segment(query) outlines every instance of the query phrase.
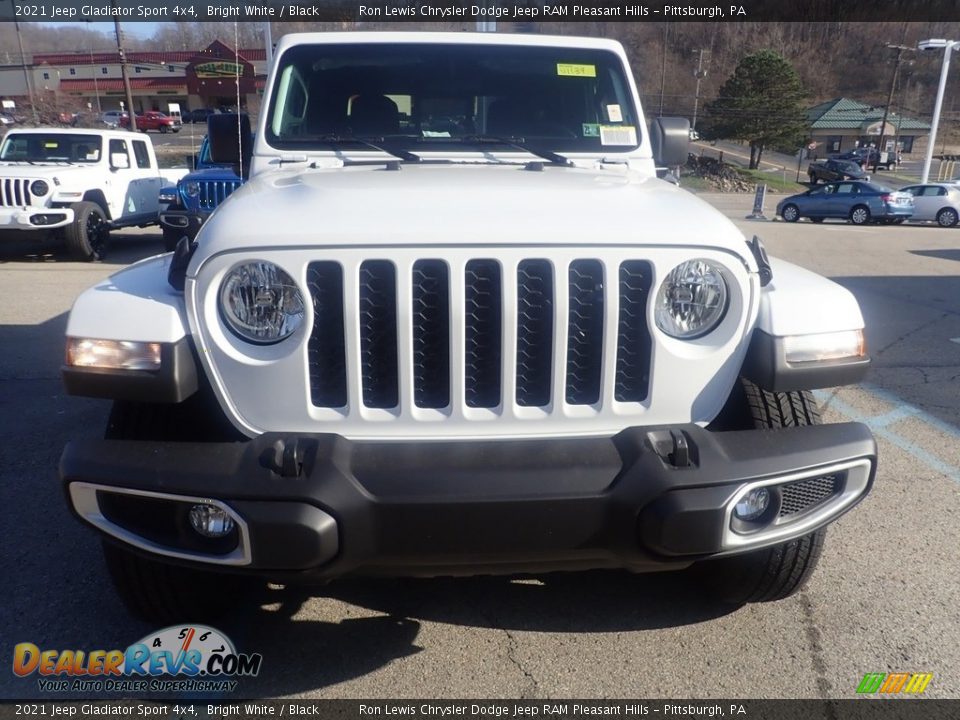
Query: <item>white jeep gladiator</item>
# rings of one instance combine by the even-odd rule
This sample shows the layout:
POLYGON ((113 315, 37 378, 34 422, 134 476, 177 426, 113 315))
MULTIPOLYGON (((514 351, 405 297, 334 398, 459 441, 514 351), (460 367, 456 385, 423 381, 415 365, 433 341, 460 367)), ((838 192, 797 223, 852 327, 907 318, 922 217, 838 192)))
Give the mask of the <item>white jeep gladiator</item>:
POLYGON ((158 195, 161 187, 176 181, 176 177, 162 178, 151 141, 124 131, 40 128, 15 130, 7 133, 0 145, 0 239, 17 237, 42 239, 54 232, 64 239, 72 255, 81 260, 100 260, 106 255, 110 229, 126 226, 146 226, 158 223, 158 195))
POLYGON ((214 161, 234 163, 249 180, 216 209, 195 240, 121 271, 78 297, 69 319, 64 380, 69 393, 113 400, 105 439, 77 439, 65 447, 59 472, 76 517, 101 532, 110 576, 132 612, 158 620, 195 620, 233 605, 246 576, 287 584, 364 574, 432 576, 610 568, 641 572, 690 568, 725 602, 783 599, 807 581, 821 552, 826 526, 866 497, 876 473, 876 442, 862 423, 821 425, 812 389, 858 382, 868 366, 859 304, 847 290, 804 269, 772 259, 709 204, 657 177, 657 168, 686 160, 688 123, 662 117, 647 125, 623 47, 610 40, 564 37, 406 32, 286 35, 277 48, 253 146, 240 119, 210 125, 214 161))

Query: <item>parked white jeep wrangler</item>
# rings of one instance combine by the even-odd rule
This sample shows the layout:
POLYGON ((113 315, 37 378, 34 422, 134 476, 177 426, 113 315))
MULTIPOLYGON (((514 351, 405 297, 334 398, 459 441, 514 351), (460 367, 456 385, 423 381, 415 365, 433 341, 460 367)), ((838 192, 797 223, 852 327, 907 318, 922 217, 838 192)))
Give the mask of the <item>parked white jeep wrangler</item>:
POLYGON ((237 120, 211 126, 214 160, 235 163, 251 178, 215 211, 193 242, 125 269, 80 296, 69 318, 65 383, 70 393, 114 400, 105 439, 74 440, 65 449, 59 470, 75 515, 102 533, 110 575, 132 611, 157 620, 195 620, 237 602, 224 583, 247 575, 283 583, 320 581, 356 574, 435 575, 616 568, 640 572, 694 567, 721 598, 735 603, 783 598, 806 582, 820 553, 826 526, 866 496, 875 476, 876 446, 862 424, 821 425, 811 389, 857 382, 867 369, 862 316, 853 295, 836 284, 786 262, 768 261, 758 240, 747 241, 728 219, 689 193, 656 177, 656 166, 683 162, 689 135, 686 121, 659 119, 647 127, 624 51, 617 42, 586 38, 412 33, 287 35, 278 46, 253 147, 237 147, 237 120))
POLYGON ((0 240, 15 237, 45 238, 54 230, 64 239, 73 256, 82 260, 95 260, 105 257, 111 228, 152 225, 158 222, 158 196, 160 188, 171 181, 161 177, 153 147, 149 140, 124 131, 40 128, 15 130, 7 133, 0 145, 0 240))

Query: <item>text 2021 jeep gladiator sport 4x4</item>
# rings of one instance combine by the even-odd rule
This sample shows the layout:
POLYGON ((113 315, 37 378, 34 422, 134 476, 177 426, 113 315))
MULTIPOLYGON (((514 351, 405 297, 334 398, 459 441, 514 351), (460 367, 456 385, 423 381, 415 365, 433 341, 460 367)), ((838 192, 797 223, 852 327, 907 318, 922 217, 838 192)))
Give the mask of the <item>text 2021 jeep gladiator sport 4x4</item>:
POLYGON ((868 494, 876 471, 876 446, 869 429, 857 423, 821 425, 811 389, 858 382, 867 367, 860 308, 847 290, 799 267, 771 259, 717 211, 684 190, 657 178, 656 167, 684 160, 689 131, 684 121, 658 119, 647 128, 624 51, 616 41, 564 37, 411 33, 286 35, 278 45, 253 146, 237 144, 238 119, 211 125, 214 160, 236 162, 251 178, 215 211, 192 244, 182 239, 175 252, 138 262, 82 294, 70 313, 64 378, 68 392, 114 400, 105 439, 79 439, 66 446, 59 470, 75 515, 102 533, 109 572, 132 611, 154 618, 196 619, 237 601, 227 587, 250 575, 283 583, 320 581, 355 574, 419 575, 514 573, 599 568, 653 571, 694 567, 719 597, 732 602, 779 599, 803 585, 816 563, 827 526, 868 494))

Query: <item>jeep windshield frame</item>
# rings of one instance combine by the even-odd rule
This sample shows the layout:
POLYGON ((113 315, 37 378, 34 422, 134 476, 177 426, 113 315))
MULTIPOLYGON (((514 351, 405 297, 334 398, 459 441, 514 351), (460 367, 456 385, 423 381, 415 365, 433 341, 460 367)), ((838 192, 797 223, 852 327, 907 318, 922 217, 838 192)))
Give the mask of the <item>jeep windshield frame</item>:
POLYGON ((429 150, 444 154, 517 152, 521 144, 534 154, 542 151, 600 156, 637 151, 643 139, 640 118, 624 63, 616 53, 604 49, 555 46, 417 42, 391 44, 354 42, 304 44, 289 48, 279 58, 264 127, 264 140, 273 149, 339 154, 345 151, 369 151, 372 137, 386 152, 429 150), (325 140, 333 136, 340 139, 334 151, 325 140), (491 138, 504 138, 504 143, 491 142, 491 138))
POLYGON ((9 132, 0 145, 0 162, 59 163, 80 163, 95 164, 99 162, 102 154, 103 138, 96 134, 84 135, 52 131, 48 133, 23 132, 9 132))

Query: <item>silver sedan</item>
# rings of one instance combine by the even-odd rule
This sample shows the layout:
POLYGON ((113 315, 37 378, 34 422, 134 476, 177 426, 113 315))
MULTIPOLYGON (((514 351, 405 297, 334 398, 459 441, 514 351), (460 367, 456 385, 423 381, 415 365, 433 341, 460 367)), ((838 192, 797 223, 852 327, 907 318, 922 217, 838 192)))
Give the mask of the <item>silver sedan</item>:
POLYGON ((901 190, 914 196, 914 213, 910 221, 923 221, 934 222, 943 227, 952 227, 957 225, 960 218, 960 186, 949 183, 931 183, 905 187, 901 190))

